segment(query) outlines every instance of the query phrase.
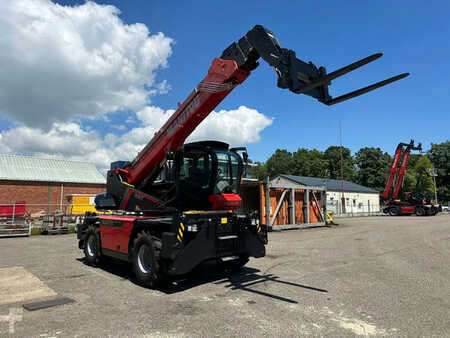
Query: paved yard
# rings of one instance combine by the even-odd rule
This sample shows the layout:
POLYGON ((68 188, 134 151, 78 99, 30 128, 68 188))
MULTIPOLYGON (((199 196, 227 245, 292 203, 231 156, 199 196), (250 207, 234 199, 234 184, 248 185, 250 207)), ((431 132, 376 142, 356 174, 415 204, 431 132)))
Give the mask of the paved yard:
POLYGON ((252 259, 241 274, 228 275, 211 266, 203 267, 188 280, 180 281, 165 290, 149 290, 134 284, 126 264, 117 263, 101 269, 85 266, 74 235, 44 236, 25 238, 0 239, 0 297, 0 336, 7 336, 9 327, 5 320, 10 310, 21 320, 14 324, 15 336, 41 337, 92 336, 169 336, 182 337, 205 336, 337 336, 347 337, 357 335, 398 336, 450 336, 450 216, 441 214, 435 217, 382 217, 339 219, 340 225, 332 228, 321 228, 271 233, 267 258, 252 259), (55 292, 59 295, 74 298, 75 303, 33 312, 20 311, 20 292, 36 295, 55 292), (31 283, 18 282, 16 288, 1 286, 15 273, 19 273, 31 283), (17 302, 7 304, 9 298, 17 302))

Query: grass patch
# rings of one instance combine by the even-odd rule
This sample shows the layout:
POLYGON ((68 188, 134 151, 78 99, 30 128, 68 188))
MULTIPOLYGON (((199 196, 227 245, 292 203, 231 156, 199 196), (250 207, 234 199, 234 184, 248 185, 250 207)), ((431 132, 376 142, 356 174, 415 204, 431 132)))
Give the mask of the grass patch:
POLYGON ((69 226, 68 229, 68 233, 76 233, 76 227, 74 226, 69 226))

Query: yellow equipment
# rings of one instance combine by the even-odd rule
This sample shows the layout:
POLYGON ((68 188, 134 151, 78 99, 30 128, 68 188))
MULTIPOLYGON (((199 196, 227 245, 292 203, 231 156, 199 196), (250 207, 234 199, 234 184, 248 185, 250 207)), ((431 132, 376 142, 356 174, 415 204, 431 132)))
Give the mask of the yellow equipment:
POLYGON ((329 223, 333 224, 334 218, 334 212, 330 210, 327 210, 327 223, 329 223))
POLYGON ((96 194, 71 194, 67 196, 68 205, 67 208, 67 215, 71 215, 75 216, 79 215, 83 215, 87 212, 94 212, 99 213, 95 208, 94 201, 96 194))

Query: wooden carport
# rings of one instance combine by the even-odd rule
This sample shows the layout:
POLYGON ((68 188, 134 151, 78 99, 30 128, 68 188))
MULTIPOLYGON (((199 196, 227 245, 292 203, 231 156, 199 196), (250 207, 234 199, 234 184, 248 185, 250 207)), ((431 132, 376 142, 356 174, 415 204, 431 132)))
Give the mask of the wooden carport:
POLYGON ((284 177, 277 176, 272 180, 268 180, 264 183, 260 182, 244 182, 241 187, 242 207, 243 211, 250 211, 257 210, 259 214, 259 220, 261 224, 267 224, 270 230, 277 230, 312 227, 326 225, 326 203, 321 202, 326 200, 326 190, 325 186, 307 186, 290 180, 284 177))

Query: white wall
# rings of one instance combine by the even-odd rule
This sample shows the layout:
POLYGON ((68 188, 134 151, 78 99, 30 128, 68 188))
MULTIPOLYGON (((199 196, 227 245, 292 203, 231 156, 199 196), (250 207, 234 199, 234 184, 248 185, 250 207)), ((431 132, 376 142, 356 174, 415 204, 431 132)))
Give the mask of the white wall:
MULTIPOLYGON (((356 213, 379 212, 380 210, 379 197, 379 193, 364 193, 348 192, 344 192, 344 196, 346 200, 346 213, 356 213)), ((327 209, 333 211, 338 214, 341 213, 340 207, 341 199, 341 192, 337 191, 332 191, 328 190, 327 193, 327 209)))

